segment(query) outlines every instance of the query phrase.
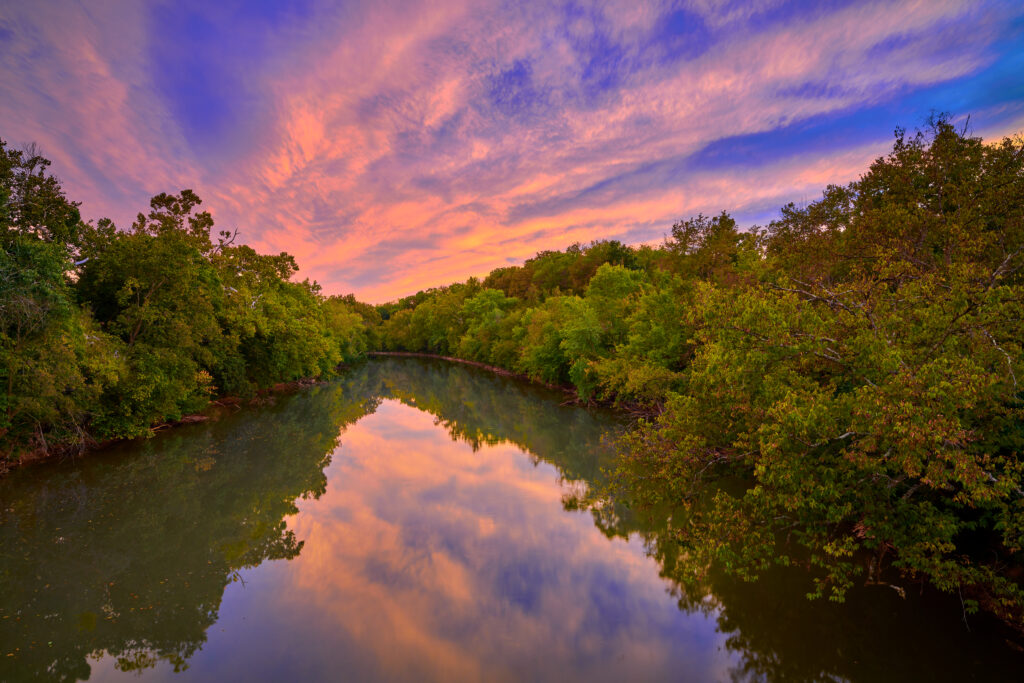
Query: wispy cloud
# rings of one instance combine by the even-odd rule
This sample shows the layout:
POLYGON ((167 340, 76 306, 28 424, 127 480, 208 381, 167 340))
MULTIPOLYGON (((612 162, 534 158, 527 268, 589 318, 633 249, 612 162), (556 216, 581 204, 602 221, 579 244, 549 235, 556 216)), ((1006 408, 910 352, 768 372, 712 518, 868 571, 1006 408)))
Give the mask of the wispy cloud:
MULTIPOLYGON (((391 678, 430 678, 430 671, 444 671, 447 678, 502 680, 528 659, 542 656, 546 669, 571 678, 656 678, 682 659, 694 680, 710 679, 735 657, 721 646, 726 637, 717 632, 713 613, 679 620, 676 605, 663 599, 667 584, 643 555, 641 544, 612 541, 597 533, 589 515, 549 515, 562 507, 562 490, 550 484, 559 474, 551 464, 537 464, 510 444, 487 447, 486 458, 466 444, 453 445, 431 416, 388 401, 378 411, 344 432, 344 443, 331 466, 334 479, 344 482, 346 495, 310 501, 288 525, 308 543, 292 568, 294 580, 275 607, 290 622, 299 614, 316 614, 322 629, 342 634, 356 667, 367 661, 391 678), (404 442, 419 454, 418 459, 390 457, 404 442), (616 596, 613 607, 592 596, 603 591, 616 596), (340 608, 296 610, 296 606, 332 605, 340 608), (510 531, 499 524, 507 517, 519 522, 510 531), (559 548, 555 556, 537 551, 551 546, 559 548), (505 636, 496 640, 484 634, 495 632, 505 636)), ((305 631, 307 625, 297 620, 291 630, 305 631)))
POLYGON ((0 17, 0 134, 12 141, 39 140, 87 215, 127 220, 156 191, 195 187, 222 223, 237 227, 254 247, 296 254, 304 274, 320 280, 328 291, 348 292, 377 301, 487 271, 539 250, 602 237, 655 240, 680 215, 729 209, 742 216, 763 216, 771 205, 815 195, 825 183, 849 181, 887 147, 892 126, 918 124, 931 107, 978 115, 985 134, 1010 132, 1024 112, 1024 91, 993 87, 1021 57, 1021 13, 1003 3, 937 1, 894 3, 634 3, 355 3, 343 8, 312 1, 283 12, 272 5, 255 12, 240 5, 103 3, 103 14, 75 3, 41 2, 14 8, 0 17))

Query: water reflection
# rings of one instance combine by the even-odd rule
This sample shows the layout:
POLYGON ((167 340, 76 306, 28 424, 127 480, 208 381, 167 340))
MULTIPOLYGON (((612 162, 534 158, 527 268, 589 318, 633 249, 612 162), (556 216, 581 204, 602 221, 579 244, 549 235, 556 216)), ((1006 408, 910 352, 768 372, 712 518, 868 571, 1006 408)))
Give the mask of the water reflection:
POLYGON ((548 463, 535 466, 511 445, 494 446, 482 454, 436 430, 430 415, 389 402, 343 435, 343 446, 329 470, 330 480, 344 487, 345 496, 331 496, 302 510, 294 525, 308 545, 294 565, 289 598, 274 607, 274 614, 289 623, 288 648, 301 648, 312 659, 329 647, 354 678, 496 680, 648 677, 664 673, 685 649, 696 680, 704 679, 718 658, 712 624, 696 639, 688 637, 654 567, 637 546, 609 542, 594 530, 587 515, 563 513, 561 488, 551 485, 556 472, 548 463), (665 646, 678 637, 680 653, 665 646), (316 624, 305 621, 314 612, 316 624))
POLYGON ((563 510, 564 496, 597 480, 610 455, 600 435, 616 422, 608 415, 559 405, 560 396, 461 366, 405 358, 367 363, 339 382, 281 399, 278 404, 179 430, 74 463, 27 469, 0 484, 0 680, 103 680, 133 669, 152 679, 539 679, 806 680, 991 679, 1020 666, 1019 656, 977 625, 970 634, 946 610, 932 614, 933 602, 906 603, 880 589, 856 593, 846 605, 807 602, 798 573, 776 572, 759 584, 743 584, 714 574, 706 585, 694 585, 656 521, 606 515, 597 529, 591 515, 563 510))
POLYGON ((145 668, 161 660, 180 670, 205 641, 207 629, 216 622, 224 588, 237 579, 239 570, 273 559, 294 558, 303 546, 284 518, 297 511, 295 498, 320 496, 328 485, 324 470, 336 442, 339 422, 353 409, 333 387, 319 387, 282 405, 212 424, 185 428, 138 445, 127 445, 76 463, 39 467, 14 474, 0 490, 0 679, 76 680, 90 677, 89 654, 102 651, 116 658, 122 670, 145 668))

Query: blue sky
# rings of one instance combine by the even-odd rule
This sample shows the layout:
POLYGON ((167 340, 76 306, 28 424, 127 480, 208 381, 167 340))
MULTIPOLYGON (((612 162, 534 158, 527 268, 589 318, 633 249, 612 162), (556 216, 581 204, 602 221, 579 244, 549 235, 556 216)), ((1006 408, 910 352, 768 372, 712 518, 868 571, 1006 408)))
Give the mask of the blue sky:
POLYGON ((577 241, 617 237, 634 243, 658 241, 679 217, 729 210, 745 225, 772 220, 782 203, 812 201, 826 184, 849 182, 891 146, 893 128, 919 126, 932 111, 947 112, 990 140, 1024 130, 1024 10, 1012 2, 709 2, 359 2, 165 2, 40 0, 30 3, 0 0, 0 137, 15 145, 38 142, 87 218, 111 217, 123 226, 158 192, 195 188, 222 227, 239 229, 243 240, 262 250, 293 252, 304 270, 328 290, 379 301, 466 277, 577 241))

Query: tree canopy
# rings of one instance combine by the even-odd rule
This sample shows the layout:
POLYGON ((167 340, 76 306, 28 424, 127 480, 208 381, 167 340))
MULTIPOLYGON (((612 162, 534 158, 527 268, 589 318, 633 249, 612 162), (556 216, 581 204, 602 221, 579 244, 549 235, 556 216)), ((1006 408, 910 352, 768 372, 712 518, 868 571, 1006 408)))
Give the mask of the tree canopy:
POLYGON ((110 221, 82 222, 76 203, 66 198, 57 179, 48 172, 49 162, 32 149, 18 152, 0 141, 0 456, 0 467, 33 454, 81 448, 96 441, 149 434, 155 425, 201 409, 215 395, 251 396, 258 390, 280 382, 332 375, 340 363, 357 359, 365 353, 374 316, 352 298, 324 298, 317 283, 292 281, 298 267, 290 254, 262 255, 247 246, 234 244, 236 233, 223 231, 214 236, 214 221, 192 190, 156 195, 128 230, 120 230, 110 221))
POLYGON ((679 220, 659 246, 632 247, 610 239, 541 253, 523 263, 376 307, 345 297, 325 297, 315 282, 295 280, 297 265, 289 254, 264 255, 235 242, 236 232, 219 232, 193 191, 157 195, 129 229, 119 231, 109 220, 86 224, 36 151, 17 152, 0 143, 0 458, 9 461, 30 452, 150 433, 154 425, 199 409, 216 394, 248 396, 277 382, 331 375, 339 365, 374 350, 434 353, 496 366, 574 391, 579 400, 612 402, 646 415, 621 442, 617 471, 606 489, 586 501, 598 516, 653 506, 673 510, 660 539, 683 574, 700 578, 715 570, 751 580, 777 565, 806 564, 817 578, 807 593, 841 601, 856 582, 890 585, 899 591, 919 579, 962 597, 967 609, 985 608, 1024 628, 1024 412, 1021 364, 1024 322, 1024 139, 985 142, 938 116, 919 132, 897 130, 892 150, 849 185, 826 187, 821 198, 804 206, 787 205, 770 225, 742 230, 728 213, 679 220))
POLYGON ((1024 335, 1024 140, 1011 138, 989 144, 958 129, 945 117, 933 117, 922 132, 897 131, 892 151, 849 185, 827 187, 820 199, 802 207, 787 205, 770 225, 742 231, 727 213, 676 222, 661 247, 632 248, 608 241, 539 254, 520 267, 499 268, 481 281, 488 300, 503 301, 478 323, 480 288, 472 282, 419 294, 389 307, 381 332, 384 348, 457 354, 574 388, 581 400, 604 400, 646 409, 648 416, 624 441, 615 485, 590 502, 599 509, 617 509, 608 499, 633 506, 675 507, 670 533, 690 571, 702 575, 716 566, 750 579, 776 564, 803 563, 817 572, 809 593, 841 600, 855 581, 902 585, 921 578, 962 595, 967 608, 984 607, 1021 626, 1024 598, 1020 576, 1024 561, 1024 443, 1021 358, 1024 335))

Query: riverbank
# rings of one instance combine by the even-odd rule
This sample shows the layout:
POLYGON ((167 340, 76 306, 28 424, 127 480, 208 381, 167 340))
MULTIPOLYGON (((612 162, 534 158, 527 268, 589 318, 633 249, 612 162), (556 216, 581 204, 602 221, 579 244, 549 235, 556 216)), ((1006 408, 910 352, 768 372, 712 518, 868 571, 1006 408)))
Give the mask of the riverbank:
POLYGON ((435 359, 466 365, 486 370, 499 375, 531 382, 551 389, 565 392, 575 396, 576 393, 574 387, 544 382, 521 373, 517 373, 501 367, 456 357, 420 352, 377 351, 373 351, 366 354, 370 357, 411 357, 435 359))
MULTIPOLYGON (((216 418, 224 411, 234 412, 245 406, 258 406, 272 403, 275 395, 292 393, 308 387, 323 384, 330 380, 316 378, 305 378, 297 380, 282 382, 257 390, 253 396, 245 398, 227 395, 212 399, 201 411, 187 414, 176 420, 164 420, 150 426, 150 435, 132 438, 97 440, 83 429, 81 441, 73 444, 49 444, 21 453, 15 458, 0 458, 0 478, 18 468, 38 463, 69 458, 81 457, 91 452, 99 451, 117 444, 149 438, 159 432, 184 425, 201 423, 216 418)), ((338 370, 342 373, 352 366, 346 365, 338 370)))
MULTIPOLYGON (((258 406, 273 402, 275 395, 291 393, 307 387, 325 383, 331 380, 310 377, 287 382, 282 382, 257 390, 252 397, 225 395, 212 399, 201 411, 187 414, 176 420, 164 420, 151 425, 149 436, 119 439, 97 440, 83 430, 81 441, 73 444, 56 444, 25 451, 16 458, 0 458, 0 478, 18 468, 43 462, 84 456, 88 453, 102 450, 117 444, 149 438, 157 433, 184 425, 200 423, 216 418, 225 411, 236 411, 245 406, 258 406)), ((566 398, 562 405, 572 405, 603 406, 634 417, 654 415, 654 411, 639 405, 612 402, 608 400, 581 400, 575 387, 547 382, 497 366, 456 357, 422 352, 371 351, 366 353, 366 358, 419 358, 444 361, 476 368, 498 375, 540 386, 564 394, 566 398)), ((335 370, 339 375, 353 368, 354 363, 340 366, 335 370)))
POLYGON ((585 400, 580 397, 577 388, 571 385, 563 385, 546 382, 526 374, 514 372, 502 367, 456 357, 422 352, 373 351, 366 354, 370 357, 400 357, 421 358, 447 361, 482 369, 492 373, 518 380, 524 381, 566 394, 569 398, 564 404, 571 404, 607 407, 637 417, 651 417, 657 414, 657 410, 636 403, 604 399, 600 400, 594 399, 585 400))
MULTIPOLYGON (((176 420, 163 420, 152 425, 148 436, 130 438, 98 440, 83 429, 81 441, 73 444, 49 444, 26 451, 13 458, 0 458, 0 478, 18 468, 43 462, 84 456, 88 453, 102 450, 117 444, 149 438, 157 433, 184 425, 200 423, 216 418, 225 411, 235 412, 245 406, 253 407, 272 403, 275 395, 286 394, 330 381, 319 378, 310 377, 292 381, 281 382, 259 389, 250 397, 225 395, 212 399, 201 411, 187 414, 176 420)), ((459 358, 427 353, 374 351, 366 353, 366 357, 412 357, 439 360, 470 366, 517 380, 524 381, 566 394, 569 398, 564 404, 581 403, 574 388, 545 382, 495 366, 459 358)), ((356 363, 340 365, 335 371, 339 375, 351 369, 356 363)))
POLYGON ((603 435, 621 426, 608 412, 561 405, 558 393, 463 364, 411 358, 381 358, 360 364, 324 386, 305 387, 256 410, 230 410, 195 429, 166 430, 159 438, 117 445, 91 458, 17 471, 0 483, 0 548, 0 576, 10 577, 0 595, 0 680, 110 680, 123 675, 139 681, 219 680, 225 671, 255 681, 266 671, 328 681, 340 670, 355 671, 360 680, 452 676, 451 652, 470 665, 455 672, 494 678, 674 680, 683 670, 695 680, 726 680, 733 669, 763 680, 841 680, 853 683, 917 680, 1014 680, 1024 657, 986 616, 968 614, 965 628, 958 598, 914 586, 903 600, 890 588, 857 585, 843 604, 804 599, 813 574, 799 566, 772 568, 753 584, 716 572, 695 583, 695 563, 674 553, 678 516, 582 513, 563 504, 564 497, 602 486, 615 462, 614 446, 603 435), (442 639, 445 657, 429 655, 442 639))

